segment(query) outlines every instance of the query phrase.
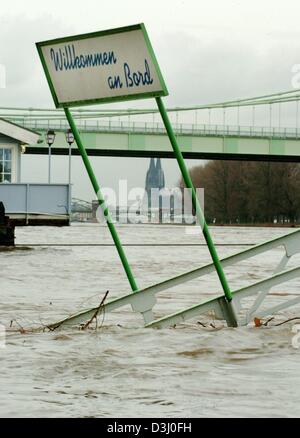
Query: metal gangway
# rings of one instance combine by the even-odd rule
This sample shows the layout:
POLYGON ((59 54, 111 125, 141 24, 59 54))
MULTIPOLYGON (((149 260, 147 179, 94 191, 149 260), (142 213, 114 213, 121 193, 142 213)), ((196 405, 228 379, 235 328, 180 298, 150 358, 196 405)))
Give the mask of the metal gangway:
MULTIPOLYGON (((232 255, 226 257, 220 260, 224 268, 233 267, 238 263, 259 255, 266 255, 270 251, 280 247, 284 249, 282 257, 271 276, 243 287, 232 292, 235 312, 238 317, 238 325, 243 326, 248 324, 256 318, 260 319, 266 316, 270 316, 295 305, 300 303, 300 295, 292 299, 284 298, 280 304, 264 307, 273 287, 299 277, 300 273, 300 267, 285 269, 292 257, 300 252, 300 229, 286 235, 264 242, 232 255), (255 299, 250 307, 245 302, 248 297, 255 299)), ((214 319, 224 320, 231 327, 231 318, 227 311, 224 294, 216 296, 207 301, 201 302, 193 306, 155 320, 153 313, 159 294, 175 286, 186 284, 191 280, 198 279, 215 271, 213 262, 200 267, 137 291, 133 293, 121 295, 120 297, 103 304, 102 311, 108 313, 126 306, 130 305, 134 312, 141 314, 145 327, 158 328, 170 327, 189 320, 204 314, 214 315, 214 319)), ((99 308, 94 306, 48 326, 50 329, 77 326, 92 318, 99 308)), ((198 286, 201 290, 201 279, 198 286)))

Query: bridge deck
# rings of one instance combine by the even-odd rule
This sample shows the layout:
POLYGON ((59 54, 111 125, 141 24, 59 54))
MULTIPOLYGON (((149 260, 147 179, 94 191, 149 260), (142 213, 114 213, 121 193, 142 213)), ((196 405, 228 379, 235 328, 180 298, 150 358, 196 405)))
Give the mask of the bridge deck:
MULTIPOLYGON (((183 154, 187 158, 210 159, 238 159, 284 161, 300 161, 300 130, 292 128, 280 128, 220 125, 197 125, 175 124, 174 128, 183 154)), ((116 121, 100 121, 81 120, 77 121, 84 143, 89 154, 94 155, 140 157, 149 157, 154 156, 168 158, 172 158, 173 154, 169 140, 161 123, 136 122, 128 123, 116 121)), ((68 154, 68 146, 65 139, 65 132, 68 126, 65 120, 56 121, 50 120, 37 121, 31 122, 27 120, 23 125, 41 132, 41 144, 27 147, 26 153, 35 154, 47 154, 48 147, 45 141, 45 132, 49 129, 55 130, 57 134, 52 150, 53 154, 68 154)), ((73 154, 76 155, 77 149, 73 144, 73 154)))

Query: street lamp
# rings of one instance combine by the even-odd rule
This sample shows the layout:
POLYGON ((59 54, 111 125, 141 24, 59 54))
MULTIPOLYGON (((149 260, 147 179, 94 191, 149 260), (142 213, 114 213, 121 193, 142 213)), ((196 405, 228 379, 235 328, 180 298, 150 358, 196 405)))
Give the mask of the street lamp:
POLYGON ((68 129, 66 133, 66 140, 70 146, 74 141, 74 137, 73 133, 71 129, 68 129))
POLYGON ((71 161, 72 151, 72 147, 71 147, 74 142, 74 137, 73 133, 71 129, 68 129, 66 132, 66 140, 69 145, 69 186, 71 183, 71 161))
POLYGON ((71 129, 68 129, 66 132, 66 140, 69 145, 69 183, 68 181, 69 187, 69 204, 68 208, 69 218, 71 214, 71 165, 72 149, 72 145, 74 142, 74 137, 73 133, 71 129))
POLYGON ((50 185, 51 181, 51 147, 54 142, 56 134, 55 133, 53 130, 48 130, 46 135, 46 139, 49 149, 48 172, 48 182, 50 185))

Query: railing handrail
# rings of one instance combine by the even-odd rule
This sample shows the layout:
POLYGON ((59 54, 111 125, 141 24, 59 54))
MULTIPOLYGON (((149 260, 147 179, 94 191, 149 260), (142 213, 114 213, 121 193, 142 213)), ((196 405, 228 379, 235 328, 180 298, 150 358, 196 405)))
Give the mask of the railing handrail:
MULTIPOLYGON (((234 136, 245 137, 284 138, 297 138, 299 137, 297 128, 281 127, 247 126, 242 125, 204 124, 188 124, 181 123, 177 126, 174 126, 174 131, 179 135, 208 136, 234 136)), ((164 124, 157 122, 144 122, 134 121, 130 122, 120 121, 116 121, 109 119, 106 121, 91 121, 86 120, 81 125, 80 130, 83 132, 123 132, 151 134, 161 134, 165 132, 164 124)), ((19 124, 32 129, 41 130, 46 130, 50 128, 56 130, 64 130, 68 128, 68 122, 62 120, 58 121, 44 120, 28 120, 18 121, 19 124)))

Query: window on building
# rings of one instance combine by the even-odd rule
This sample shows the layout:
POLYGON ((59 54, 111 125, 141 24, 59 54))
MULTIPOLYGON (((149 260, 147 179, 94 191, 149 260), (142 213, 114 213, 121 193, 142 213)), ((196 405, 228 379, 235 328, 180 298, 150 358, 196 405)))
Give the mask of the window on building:
POLYGON ((0 183, 10 183, 12 179, 12 150, 8 148, 0 148, 0 183))

